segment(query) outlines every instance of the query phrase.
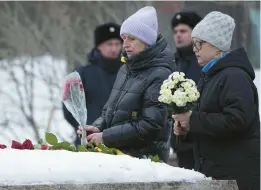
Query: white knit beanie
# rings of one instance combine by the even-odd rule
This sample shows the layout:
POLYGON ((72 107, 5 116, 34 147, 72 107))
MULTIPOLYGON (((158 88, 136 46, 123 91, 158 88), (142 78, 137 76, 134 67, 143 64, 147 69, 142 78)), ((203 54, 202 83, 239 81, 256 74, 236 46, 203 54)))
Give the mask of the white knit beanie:
POLYGON ((151 6, 145 6, 147 7, 142 8, 125 20, 121 26, 120 35, 127 34, 132 36, 142 41, 143 42, 148 45, 152 45, 156 43, 158 32, 158 27, 157 14, 155 8, 151 6))
POLYGON ((213 45, 222 51, 228 51, 230 50, 233 34, 235 27, 235 23, 233 18, 226 14, 217 11, 213 11, 206 15, 195 27, 192 32, 191 37, 195 37, 207 42, 213 45))

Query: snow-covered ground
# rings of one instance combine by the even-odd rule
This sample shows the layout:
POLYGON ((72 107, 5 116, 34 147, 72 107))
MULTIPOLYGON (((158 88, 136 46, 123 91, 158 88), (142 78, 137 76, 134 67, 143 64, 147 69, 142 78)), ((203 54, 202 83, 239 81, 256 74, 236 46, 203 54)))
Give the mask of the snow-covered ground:
POLYGON ((194 182, 204 180, 211 180, 211 178, 207 178, 201 173, 191 170, 170 166, 164 163, 158 163, 152 162, 148 159, 139 159, 130 157, 126 155, 110 155, 101 153, 83 152, 56 151, 4 149, 0 151, 0 185, 5 185, 10 184, 14 185, 29 184, 33 184, 74 183, 113 183, 136 182, 156 182, 181 181, 194 182))

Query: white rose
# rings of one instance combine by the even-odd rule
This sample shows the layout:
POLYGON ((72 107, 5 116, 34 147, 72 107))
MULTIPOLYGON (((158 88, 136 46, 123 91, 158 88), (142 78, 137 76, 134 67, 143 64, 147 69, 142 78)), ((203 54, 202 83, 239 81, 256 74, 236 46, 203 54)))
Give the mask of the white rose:
POLYGON ((176 104, 178 107, 183 107, 187 104, 186 103, 181 101, 177 101, 176 104))
POLYGON ((194 86, 196 86, 196 83, 191 79, 186 79, 186 81, 190 83, 194 86))
POLYGON ((181 86, 185 88, 186 89, 188 89, 192 87, 192 84, 188 82, 184 82, 180 84, 182 85, 181 86))
POLYGON ((159 101, 164 103, 169 104, 171 103, 171 98, 172 98, 171 94, 163 94, 165 95, 160 95, 158 99, 159 101))
POLYGON ((171 95, 171 90, 167 88, 164 88, 160 90, 160 94, 164 95, 169 94, 171 95))
POLYGON ((181 92, 185 92, 185 89, 180 87, 180 88, 177 89, 177 91, 181 92))

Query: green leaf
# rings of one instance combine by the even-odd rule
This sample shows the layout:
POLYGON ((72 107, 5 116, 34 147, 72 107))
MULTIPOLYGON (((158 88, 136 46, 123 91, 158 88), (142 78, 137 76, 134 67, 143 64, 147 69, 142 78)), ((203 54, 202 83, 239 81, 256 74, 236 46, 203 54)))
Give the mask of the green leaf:
POLYGON ((104 145, 100 143, 97 147, 101 149, 103 153, 108 153, 109 154, 110 153, 110 149, 104 145))
POLYGON ((110 153, 114 155, 117 155, 118 153, 117 149, 115 148, 111 148, 110 151, 111 149, 110 153))
POLYGON ((71 144, 68 142, 62 142, 57 144, 59 148, 61 148, 65 150, 70 150, 70 148, 71 144))
POLYGON ((117 149, 116 148, 117 155, 124 155, 124 153, 117 149))
POLYGON ((155 156, 151 159, 153 162, 160 162, 160 159, 158 155, 157 155, 155 156))
POLYGON ((95 147, 92 143, 88 143, 87 146, 88 150, 90 147, 90 149, 94 149, 95 147))
POLYGON ((51 150, 55 150, 59 149, 59 146, 57 145, 53 145, 51 148, 51 150))
POLYGON ((107 148, 102 144, 100 142, 100 145, 99 143, 97 147, 103 150, 107 148))
POLYGON ((76 147, 74 145, 70 145, 69 147, 69 151, 77 152, 76 151, 76 147))
POLYGON ((42 145, 43 143, 43 139, 39 139, 38 142, 39 145, 42 145))
POLYGON ((89 151, 87 152, 97 152, 97 151, 91 148, 87 150, 89 151))
POLYGON ((46 132, 45 135, 46 140, 48 144, 53 145, 57 145, 58 144, 58 140, 56 136, 54 134, 46 132))
POLYGON ((77 148, 78 152, 84 152, 88 149, 83 145, 78 145, 77 148))

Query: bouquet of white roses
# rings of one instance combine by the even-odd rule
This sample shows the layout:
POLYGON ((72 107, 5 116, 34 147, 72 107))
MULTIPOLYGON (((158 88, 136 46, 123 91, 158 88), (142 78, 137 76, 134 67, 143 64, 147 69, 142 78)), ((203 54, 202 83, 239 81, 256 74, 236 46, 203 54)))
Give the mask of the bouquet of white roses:
MULTIPOLYGON (((195 82, 193 80, 185 78, 185 74, 181 72, 173 72, 168 78, 168 79, 164 81, 161 87, 160 94, 159 98, 158 99, 159 101, 169 105, 171 109, 172 113, 178 114, 187 112, 191 110, 195 105, 197 101, 200 96, 200 94, 197 89, 195 82)), ((176 147, 179 142, 179 138, 176 138, 176 147)))

